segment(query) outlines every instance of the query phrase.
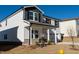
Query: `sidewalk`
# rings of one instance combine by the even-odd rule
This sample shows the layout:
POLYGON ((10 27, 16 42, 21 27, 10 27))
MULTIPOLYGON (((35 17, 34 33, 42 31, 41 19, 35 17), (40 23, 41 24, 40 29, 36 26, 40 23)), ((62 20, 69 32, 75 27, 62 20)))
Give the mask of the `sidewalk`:
MULTIPOLYGON (((70 45, 74 44, 71 42, 61 42, 56 44, 64 44, 70 45)), ((79 45, 79 43, 75 42, 77 43, 74 43, 75 45, 79 45)))

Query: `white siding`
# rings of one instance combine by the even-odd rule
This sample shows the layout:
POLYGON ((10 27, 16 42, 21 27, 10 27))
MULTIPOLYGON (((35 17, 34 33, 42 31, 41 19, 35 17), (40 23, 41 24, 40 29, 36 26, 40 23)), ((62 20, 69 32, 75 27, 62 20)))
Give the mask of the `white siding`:
MULTIPOLYGON (((4 19, 1 23, 2 27, 0 27, 0 41, 15 41, 13 42, 19 41, 24 42, 24 27, 28 26, 26 25, 28 24, 24 22, 23 17, 23 10, 19 10, 16 14, 13 14, 13 15, 5 20, 4 19), (8 39, 6 40, 4 40, 4 34, 7 34, 8 35, 8 39), (7 27, 6 25, 6 21, 7 19, 7 27)), ((29 35, 28 33, 27 35, 29 35)))
POLYGON ((68 37, 70 35, 68 33, 69 29, 73 29, 71 30, 75 33, 74 34, 73 36, 77 36, 76 27, 76 20, 71 20, 69 21, 64 21, 59 23, 60 31, 60 32, 64 34, 65 37, 68 37))
POLYGON ((29 39, 29 28, 27 27, 25 28, 24 29, 24 39, 29 39))

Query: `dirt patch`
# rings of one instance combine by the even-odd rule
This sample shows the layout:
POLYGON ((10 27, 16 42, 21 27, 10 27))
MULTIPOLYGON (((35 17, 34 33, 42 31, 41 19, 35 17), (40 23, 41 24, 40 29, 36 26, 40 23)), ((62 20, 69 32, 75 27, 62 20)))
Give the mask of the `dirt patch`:
MULTIPOLYGON (((9 50, 3 51, 1 51, 2 55, 4 52, 4 54, 8 53, 6 54, 58 54, 58 51, 62 49, 63 49, 65 54, 79 54, 79 46, 76 46, 77 49, 71 49, 73 48, 69 45, 65 45, 59 44, 61 45, 48 45, 42 48, 41 47, 37 47, 37 49, 34 45, 32 49, 30 46, 20 46, 13 48, 9 50)), ((5 48, 7 48, 11 46, 12 45, 9 45, 7 46, 6 44, 5 48)), ((1 46, 0 45, 0 47, 1 47, 1 46)), ((14 46, 12 46, 12 47, 13 47, 14 46)))

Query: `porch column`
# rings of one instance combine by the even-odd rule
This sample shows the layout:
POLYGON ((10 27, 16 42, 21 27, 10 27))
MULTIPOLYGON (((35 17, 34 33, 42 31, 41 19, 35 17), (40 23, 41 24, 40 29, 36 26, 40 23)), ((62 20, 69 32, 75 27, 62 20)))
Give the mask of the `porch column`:
POLYGON ((55 31, 55 39, 54 43, 57 44, 57 40, 56 29, 55 31))
POLYGON ((49 29, 47 29, 47 39, 49 42, 50 38, 49 29))
POLYGON ((29 41, 31 41, 29 43, 31 46, 32 42, 32 27, 30 27, 29 34, 29 39, 30 37, 29 41))

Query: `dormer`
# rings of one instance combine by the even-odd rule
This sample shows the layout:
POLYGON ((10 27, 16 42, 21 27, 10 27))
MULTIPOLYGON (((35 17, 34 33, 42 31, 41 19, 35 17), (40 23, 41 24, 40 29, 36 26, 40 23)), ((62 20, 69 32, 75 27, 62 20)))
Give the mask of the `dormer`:
POLYGON ((25 6, 24 9, 24 20, 31 21, 41 22, 42 18, 42 16, 44 12, 41 10, 36 6, 25 6))

